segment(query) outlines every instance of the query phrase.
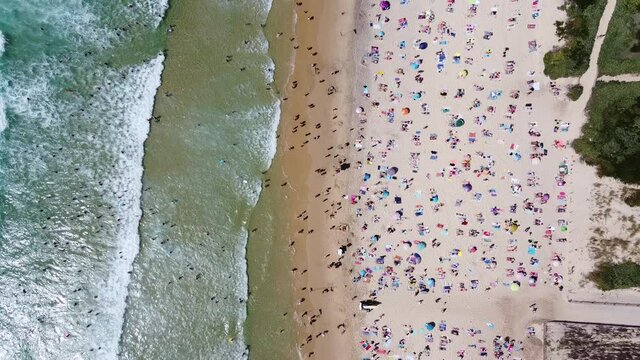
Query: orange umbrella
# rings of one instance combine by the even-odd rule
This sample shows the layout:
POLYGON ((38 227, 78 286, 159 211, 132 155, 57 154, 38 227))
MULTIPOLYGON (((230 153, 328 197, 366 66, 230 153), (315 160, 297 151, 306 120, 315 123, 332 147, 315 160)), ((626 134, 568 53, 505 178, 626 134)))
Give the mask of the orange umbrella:
POLYGON ((410 113, 410 109, 406 107, 404 108, 403 108, 401 112, 403 116, 404 115, 408 115, 410 113))

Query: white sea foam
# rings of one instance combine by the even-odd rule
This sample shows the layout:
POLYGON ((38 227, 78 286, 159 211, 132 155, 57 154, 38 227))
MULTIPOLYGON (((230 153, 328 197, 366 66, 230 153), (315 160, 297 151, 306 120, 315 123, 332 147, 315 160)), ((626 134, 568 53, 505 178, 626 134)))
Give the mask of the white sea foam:
POLYGON ((6 43, 6 39, 3 33, 0 30, 0 56, 4 55, 6 43))
MULTIPOLYGON (((142 213, 141 203, 144 143, 149 131, 149 119, 152 113, 156 91, 160 85, 163 66, 164 57, 161 53, 156 58, 145 64, 135 68, 130 75, 134 78, 129 88, 122 88, 119 101, 124 101, 124 109, 122 117, 128 128, 120 135, 122 141, 126 142, 125 146, 128 150, 119 159, 117 169, 120 173, 113 184, 113 191, 127 195, 122 198, 114 200, 118 203, 118 217, 122 219, 121 225, 118 230, 117 243, 118 254, 112 259, 110 276, 104 287, 105 295, 109 297, 110 303, 103 311, 110 313, 116 323, 112 324, 114 332, 121 332, 123 323, 126 304, 127 290, 134 259, 139 250, 139 235, 138 228, 142 213)), ((108 347, 104 350, 109 356, 117 354, 119 336, 110 337, 108 347)))
POLYGON ((1 99, 0 101, 0 134, 7 128, 8 124, 6 117, 5 105, 3 101, 1 99))

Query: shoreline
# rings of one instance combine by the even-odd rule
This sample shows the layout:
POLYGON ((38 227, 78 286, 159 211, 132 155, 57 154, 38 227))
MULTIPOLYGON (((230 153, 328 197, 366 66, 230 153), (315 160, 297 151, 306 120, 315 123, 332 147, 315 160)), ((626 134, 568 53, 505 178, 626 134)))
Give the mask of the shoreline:
MULTIPOLYGON (((270 39, 270 44, 284 42, 295 49, 287 76, 276 73, 276 77, 287 84, 279 84, 281 107, 276 156, 264 183, 262 196, 281 199, 278 208, 285 209, 277 225, 283 240, 274 240, 275 247, 286 246, 288 255, 292 260, 292 268, 287 270, 288 276, 282 275, 281 280, 292 279, 293 291, 290 299, 292 313, 283 316, 289 319, 296 344, 297 358, 308 358, 309 354, 319 359, 333 359, 352 349, 352 327, 348 324, 346 329, 335 329, 336 320, 346 318, 349 296, 344 283, 349 277, 343 272, 346 266, 329 272, 327 265, 338 258, 336 252, 340 245, 325 241, 335 235, 324 222, 324 214, 315 205, 320 194, 329 187, 333 188, 326 201, 338 202, 342 200, 337 188, 342 180, 315 170, 324 169, 331 175, 341 159, 316 156, 330 148, 344 148, 350 137, 347 127, 351 118, 352 107, 351 102, 353 87, 348 84, 354 73, 351 46, 355 18, 354 5, 335 0, 322 3, 305 1, 300 5, 292 4, 296 20, 293 33, 275 29, 276 36, 270 39), (332 39, 339 38, 352 38, 347 42, 332 43, 332 39), (320 258, 319 253, 327 255, 320 258), (278 195, 269 195, 269 191, 278 195)), ((256 358, 251 344, 250 358, 256 358)))

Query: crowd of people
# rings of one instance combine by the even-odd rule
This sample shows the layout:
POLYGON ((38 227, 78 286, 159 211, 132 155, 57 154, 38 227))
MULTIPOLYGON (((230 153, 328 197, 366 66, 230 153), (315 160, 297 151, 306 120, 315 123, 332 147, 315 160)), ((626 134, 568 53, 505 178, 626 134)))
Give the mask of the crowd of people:
MULTIPOLYGON (((539 0, 480 4, 479 0, 424 2, 395 0, 372 3, 368 15, 369 31, 358 37, 369 39, 359 67, 370 75, 357 78, 359 94, 354 114, 357 132, 353 146, 357 155, 350 166, 360 177, 344 196, 355 219, 358 239, 348 251, 355 268, 351 271, 353 286, 366 292, 368 299, 382 302, 361 330, 359 344, 364 359, 392 357, 402 359, 451 358, 523 358, 523 337, 535 335, 529 327, 508 330, 492 322, 455 324, 447 320, 446 311, 463 312, 446 302, 455 297, 492 301, 515 293, 532 292, 543 286, 563 291, 564 262, 563 247, 569 236, 569 192, 565 186, 570 179, 572 163, 566 149, 570 123, 548 117, 549 101, 562 95, 562 90, 542 74, 541 31, 539 20, 543 14, 539 0), (393 318, 407 297, 415 304, 442 313, 441 318, 430 317, 393 318)), ((537 312, 536 304, 523 304, 526 311, 537 312)))

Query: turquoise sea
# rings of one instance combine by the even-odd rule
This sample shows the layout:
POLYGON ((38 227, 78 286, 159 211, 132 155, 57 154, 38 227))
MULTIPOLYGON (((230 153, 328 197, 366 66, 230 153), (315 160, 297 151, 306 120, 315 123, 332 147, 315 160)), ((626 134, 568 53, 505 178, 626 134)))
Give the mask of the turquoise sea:
POLYGON ((274 157, 279 104, 271 85, 274 66, 263 30, 271 4, 270 0, 176 0, 167 5, 166 0, 0 0, 0 248, 0 359, 240 359, 246 357, 245 325, 248 288, 246 249, 249 219, 260 194, 262 175, 274 157))

